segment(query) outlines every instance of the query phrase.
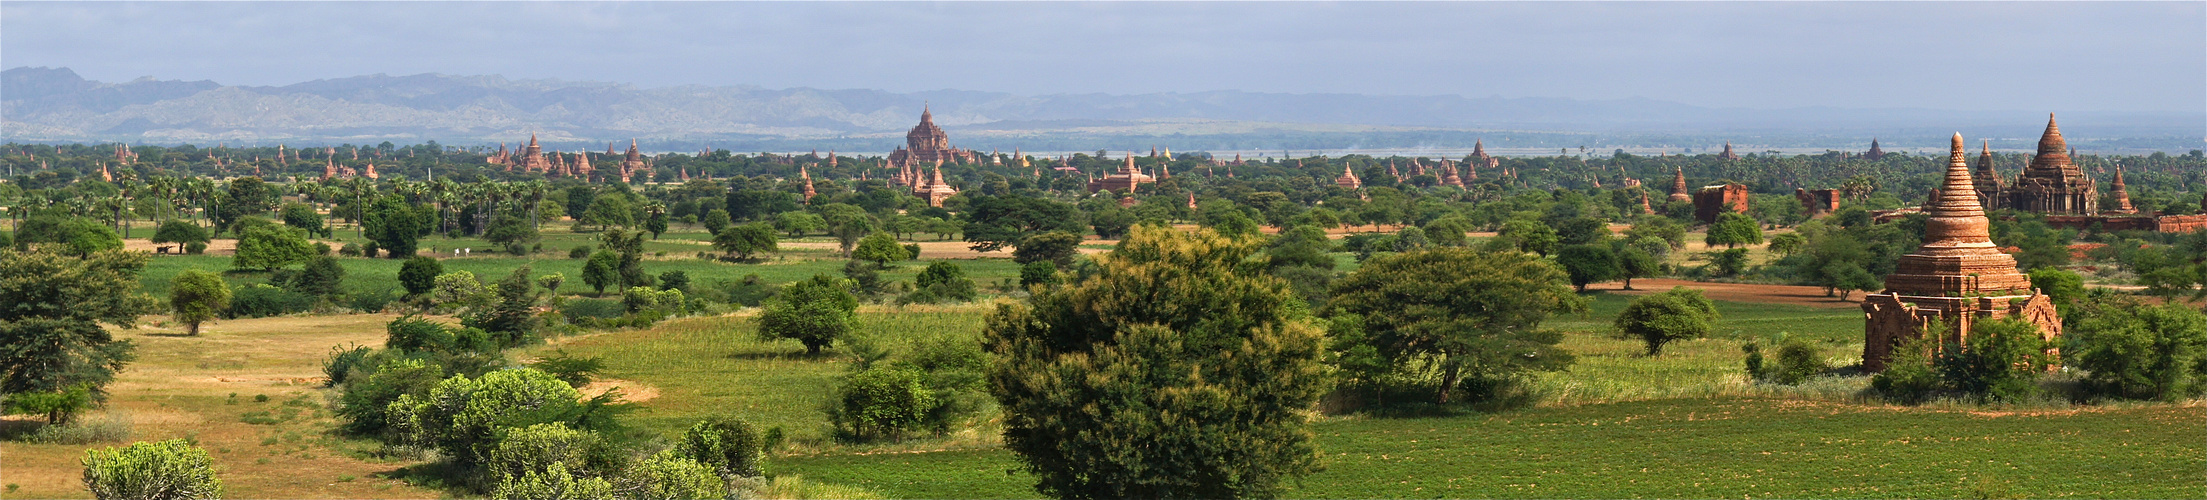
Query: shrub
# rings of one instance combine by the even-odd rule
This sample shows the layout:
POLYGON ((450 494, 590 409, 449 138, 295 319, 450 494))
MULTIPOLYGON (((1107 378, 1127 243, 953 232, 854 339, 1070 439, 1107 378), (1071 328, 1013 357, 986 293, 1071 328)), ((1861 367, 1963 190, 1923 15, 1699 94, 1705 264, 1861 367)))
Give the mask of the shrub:
POLYGON ((722 300, 727 303, 755 307, 759 306, 777 293, 778 288, 767 283, 758 274, 749 274, 738 280, 724 280, 718 282, 717 291, 724 296, 722 300))
POLYGON ((503 480, 524 477, 531 473, 544 474, 554 465, 562 466, 571 473, 589 476, 604 476, 617 471, 620 466, 620 451, 594 432, 575 430, 558 423, 540 423, 525 427, 512 429, 497 441, 484 460, 485 477, 503 480))
POLYGON ((1057 275, 1057 267, 1055 263, 1050 261, 1037 261, 1024 264, 1020 271, 1020 286, 1025 287, 1039 285, 1052 285, 1059 282, 1057 275))
POLYGON ((38 444, 79 445, 107 442, 119 442, 129 439, 133 432, 131 421, 127 416, 109 415, 107 416, 73 421, 59 425, 44 425, 20 439, 25 442, 38 444))
POLYGON ((1784 344, 1780 349, 1777 357, 1778 365, 1772 373, 1772 378, 1775 382, 1786 385, 1796 385, 1828 369, 1820 349, 1805 340, 1795 339, 1784 344))
POLYGON ((125 447, 87 450, 81 461, 85 467, 83 481, 90 492, 98 499, 171 500, 220 498, 222 489, 221 482, 214 474, 212 461, 205 451, 181 438, 157 442, 139 442, 125 447))
POLYGON ((723 477, 738 477, 759 476, 763 474, 762 439, 755 427, 741 419, 725 416, 714 416, 698 422, 689 428, 673 448, 681 455, 713 468, 723 477))
POLYGON ((606 299, 575 298, 564 301, 560 306, 561 314, 571 323, 584 324, 586 319, 605 319, 618 318, 627 312, 625 307, 621 301, 606 299))
POLYGON ((659 274, 659 288, 662 290, 678 290, 686 293, 691 291, 691 282, 685 271, 671 270, 659 274))
POLYGON ((526 472, 520 477, 502 477, 490 494, 491 498, 499 500, 587 499, 599 499, 616 498, 613 485, 605 479, 571 474, 563 464, 554 463, 547 466, 544 473, 526 472))
POLYGON ((79 384, 64 389, 52 391, 27 391, 8 394, 4 401, 6 414, 44 415, 50 427, 69 423, 76 414, 92 406, 94 402, 91 385, 79 384))
POLYGON ((263 284, 255 284, 239 288, 233 295, 226 318, 253 318, 275 316, 306 311, 311 309, 316 299, 308 295, 263 284))
POLYGON ((198 270, 186 270, 173 277, 170 296, 170 305, 175 319, 186 324, 190 335, 199 335, 201 324, 225 313, 231 307, 232 293, 227 283, 215 274, 198 270))
POLYGON ((931 264, 916 277, 917 290, 899 299, 898 303, 917 303, 962 302, 973 300, 977 295, 977 288, 973 281, 966 278, 960 266, 947 261, 938 261, 931 264))
POLYGON ((617 487, 621 497, 637 499, 699 500, 728 498, 729 492, 726 484, 711 467, 667 450, 655 455, 636 464, 623 474, 617 487))
POLYGON ((1887 399, 1901 404, 1918 404, 1928 399, 1944 385, 1933 365, 1932 353, 1938 346, 1937 340, 1931 336, 1925 335, 1907 341, 1896 347, 1889 358, 1886 369, 1871 378, 1872 391, 1887 399))
POLYGON ((354 435, 378 435, 394 426, 388 417, 391 404, 404 395, 425 396, 444 378, 444 370, 422 359, 384 354, 392 351, 385 351, 367 358, 352 367, 333 412, 346 421, 341 428, 354 435))
POLYGON ((2065 354, 2075 367, 2089 371, 2085 381, 2094 392, 2123 398, 2173 400, 2195 397, 2207 391, 2207 316, 2192 308, 2176 304, 2153 306, 2130 302, 2099 306, 2066 336, 2068 344, 2065 354))
POLYGON ((593 250, 593 247, 586 245, 572 247, 568 255, 570 259, 583 259, 589 257, 593 250))
POLYGON ((1769 373, 1769 369, 1761 352, 1761 347, 1759 343, 1754 341, 1750 341, 1742 345, 1742 350, 1745 355, 1744 363, 1747 376, 1751 381, 1765 379, 1769 373))
POLYGON ((381 312, 388 304, 396 299, 390 290, 384 289, 354 293, 350 295, 351 302, 350 306, 355 310, 362 313, 374 313, 381 312))
POLYGON ((851 375, 835 392, 834 398, 825 411, 840 437, 856 442, 900 437, 907 431, 918 426, 936 405, 932 392, 925 387, 917 370, 893 368, 873 368, 851 375))
POLYGON ((574 388, 542 371, 525 368, 493 371, 476 378, 454 377, 441 381, 424 396, 402 395, 390 405, 387 418, 411 442, 434 447, 462 467, 471 467, 479 463, 504 431, 542 423, 561 423, 590 431, 610 423, 602 409, 609 399, 603 396, 584 403, 574 388))
POLYGON ((2012 402, 2025 400, 2039 395, 2037 381, 2048 361, 2045 355, 2047 344, 2042 338, 2036 325, 2012 319, 1978 321, 1971 329, 1965 344, 1944 349, 1939 360, 1940 377, 1957 390, 1991 400, 2012 402))
POLYGON ((323 370, 326 376, 325 387, 332 387, 344 384, 348 375, 363 361, 372 353, 372 349, 366 346, 354 345, 350 348, 339 346, 333 346, 331 355, 324 362, 323 370))
POLYGON ((245 269, 265 269, 270 270, 305 261, 315 253, 303 230, 270 225, 254 227, 245 231, 238 241, 233 267, 245 269))
POLYGON ((184 245, 184 249, 186 253, 196 255, 203 254, 207 247, 207 243, 194 241, 196 242, 189 242, 184 245))
POLYGON ((302 271, 290 282, 287 288, 313 297, 327 297, 340 293, 345 271, 335 258, 324 255, 310 258, 302 271))
POLYGON ((1072 258, 1076 253, 1081 240, 1081 236, 1065 231, 1053 231, 1029 236, 1018 242, 1013 253, 1015 261, 1023 264, 1040 261, 1050 261, 1061 267, 1070 264, 1072 258))
POLYGON ((878 232, 867 236, 857 242, 857 246, 850 253, 851 259, 871 262, 880 265, 886 265, 891 262, 901 261, 911 258, 904 247, 898 244, 894 237, 888 233, 878 232))

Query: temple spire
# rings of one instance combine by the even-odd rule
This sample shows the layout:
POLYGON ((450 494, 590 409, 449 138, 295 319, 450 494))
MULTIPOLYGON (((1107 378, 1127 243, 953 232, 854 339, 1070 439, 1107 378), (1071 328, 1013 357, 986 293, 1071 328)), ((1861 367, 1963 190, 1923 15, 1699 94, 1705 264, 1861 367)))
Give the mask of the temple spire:
POLYGON ((1940 188, 1936 202, 1925 207, 1924 212, 1931 216, 1926 226, 1924 248, 1993 247, 1983 209, 1979 201, 1967 161, 1966 149, 1961 135, 1957 132, 1951 140, 1950 157, 1943 184, 1940 188))

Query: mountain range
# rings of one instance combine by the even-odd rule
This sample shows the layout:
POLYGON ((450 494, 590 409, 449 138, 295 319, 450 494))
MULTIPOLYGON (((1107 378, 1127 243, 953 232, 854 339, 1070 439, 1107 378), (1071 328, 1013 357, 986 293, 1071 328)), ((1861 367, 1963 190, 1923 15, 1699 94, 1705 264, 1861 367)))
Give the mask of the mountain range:
MULTIPOLYGON (((1601 100, 1534 98, 1228 92, 1027 95, 955 90, 896 93, 878 90, 768 89, 750 86, 683 86, 644 88, 619 83, 508 79, 498 76, 368 75, 275 86, 236 86, 207 81, 140 79, 115 84, 84 79, 68 68, 19 67, 0 72, 0 140, 23 142, 271 143, 440 141, 449 144, 511 142, 534 133, 554 147, 589 147, 634 138, 668 146, 704 143, 737 150, 815 146, 865 150, 893 148, 925 107, 939 124, 952 130, 954 145, 987 149, 997 142, 1060 146, 1073 150, 1128 146, 1169 137, 1188 146, 1250 149, 1431 146, 1460 148, 1478 137, 1511 137, 1516 146, 1709 144, 1724 139, 1772 147, 1859 147, 1866 137, 1885 136, 1888 146, 1939 145, 1952 130, 1971 129, 1979 136, 2028 140, 2044 125, 2044 111, 1953 111, 1910 108, 1866 109, 1815 107, 1776 110, 1704 107, 1644 98, 1601 100)), ((2196 110, 2161 113, 2062 113, 2063 129, 2073 137, 2151 149, 2196 148, 2207 134, 2207 113, 2196 110)))

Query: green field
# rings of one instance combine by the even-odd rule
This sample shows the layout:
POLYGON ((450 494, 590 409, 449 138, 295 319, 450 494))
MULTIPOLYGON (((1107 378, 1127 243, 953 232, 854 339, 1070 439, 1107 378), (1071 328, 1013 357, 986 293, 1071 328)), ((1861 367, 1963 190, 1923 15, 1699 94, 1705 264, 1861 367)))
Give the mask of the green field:
MULTIPOLYGON (((2205 413, 2199 407, 2157 407, 2030 414, 1897 408, 1788 400, 1719 398, 1639 401, 1440 418, 1352 418, 1327 420, 1314 426, 1326 469, 1294 484, 1283 496, 1294 498, 1634 498, 1638 497, 1749 498, 2199 498, 2207 494, 2199 473, 2207 466, 2207 428, 2198 425, 2205 413)), ((1007 450, 965 450, 929 453, 792 457, 778 459, 773 468, 817 481, 864 486, 894 498, 1036 498, 1024 474, 1006 474, 1018 464, 1007 450)))
MULTIPOLYGON (((2072 496, 2170 498, 2207 496, 2198 474, 2207 463, 2207 410, 2196 405, 2004 411, 1884 406, 1856 401, 1866 377, 1830 377, 1797 389, 1749 383, 1740 373, 1740 342, 1785 333, 1826 346, 1827 359, 1838 366, 1859 357, 1860 313, 1847 309, 1719 302, 1724 318, 1718 337, 1675 344, 1661 357, 1645 357, 1641 343, 1604 334, 1606 322, 1630 297, 1596 293, 1588 315, 1562 317, 1549 325, 1571 331, 1564 345, 1581 357, 1569 371, 1543 375, 1530 386, 1536 402, 1515 410, 1423 418, 1325 417, 1314 426, 1327 469, 1288 490, 1288 497, 2067 497, 2072 496)), ((560 350, 608 358, 609 376, 654 387, 659 393, 629 420, 650 431, 668 435, 707 413, 730 413, 789 432, 795 442, 773 458, 772 471, 822 482, 866 487, 893 498, 991 498, 1036 496, 1013 456, 982 431, 889 445, 847 446, 825 440, 827 424, 818 409, 849 361, 833 351, 821 358, 804 357, 795 342, 760 342, 746 317, 682 319, 651 330, 608 333, 561 343, 560 350)), ((927 337, 976 335, 985 306, 862 309, 860 334, 896 347, 927 337)))

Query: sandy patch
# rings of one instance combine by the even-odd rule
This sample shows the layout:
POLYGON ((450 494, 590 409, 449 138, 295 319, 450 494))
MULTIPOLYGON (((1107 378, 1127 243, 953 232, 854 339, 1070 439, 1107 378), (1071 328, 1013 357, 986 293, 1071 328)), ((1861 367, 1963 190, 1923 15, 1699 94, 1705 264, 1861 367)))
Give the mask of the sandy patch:
POLYGON ((657 398, 661 394, 657 388, 644 383, 620 379, 604 378, 599 378, 579 389, 585 399, 596 397, 612 390, 619 390, 619 396, 615 400, 622 403, 639 403, 657 398))

